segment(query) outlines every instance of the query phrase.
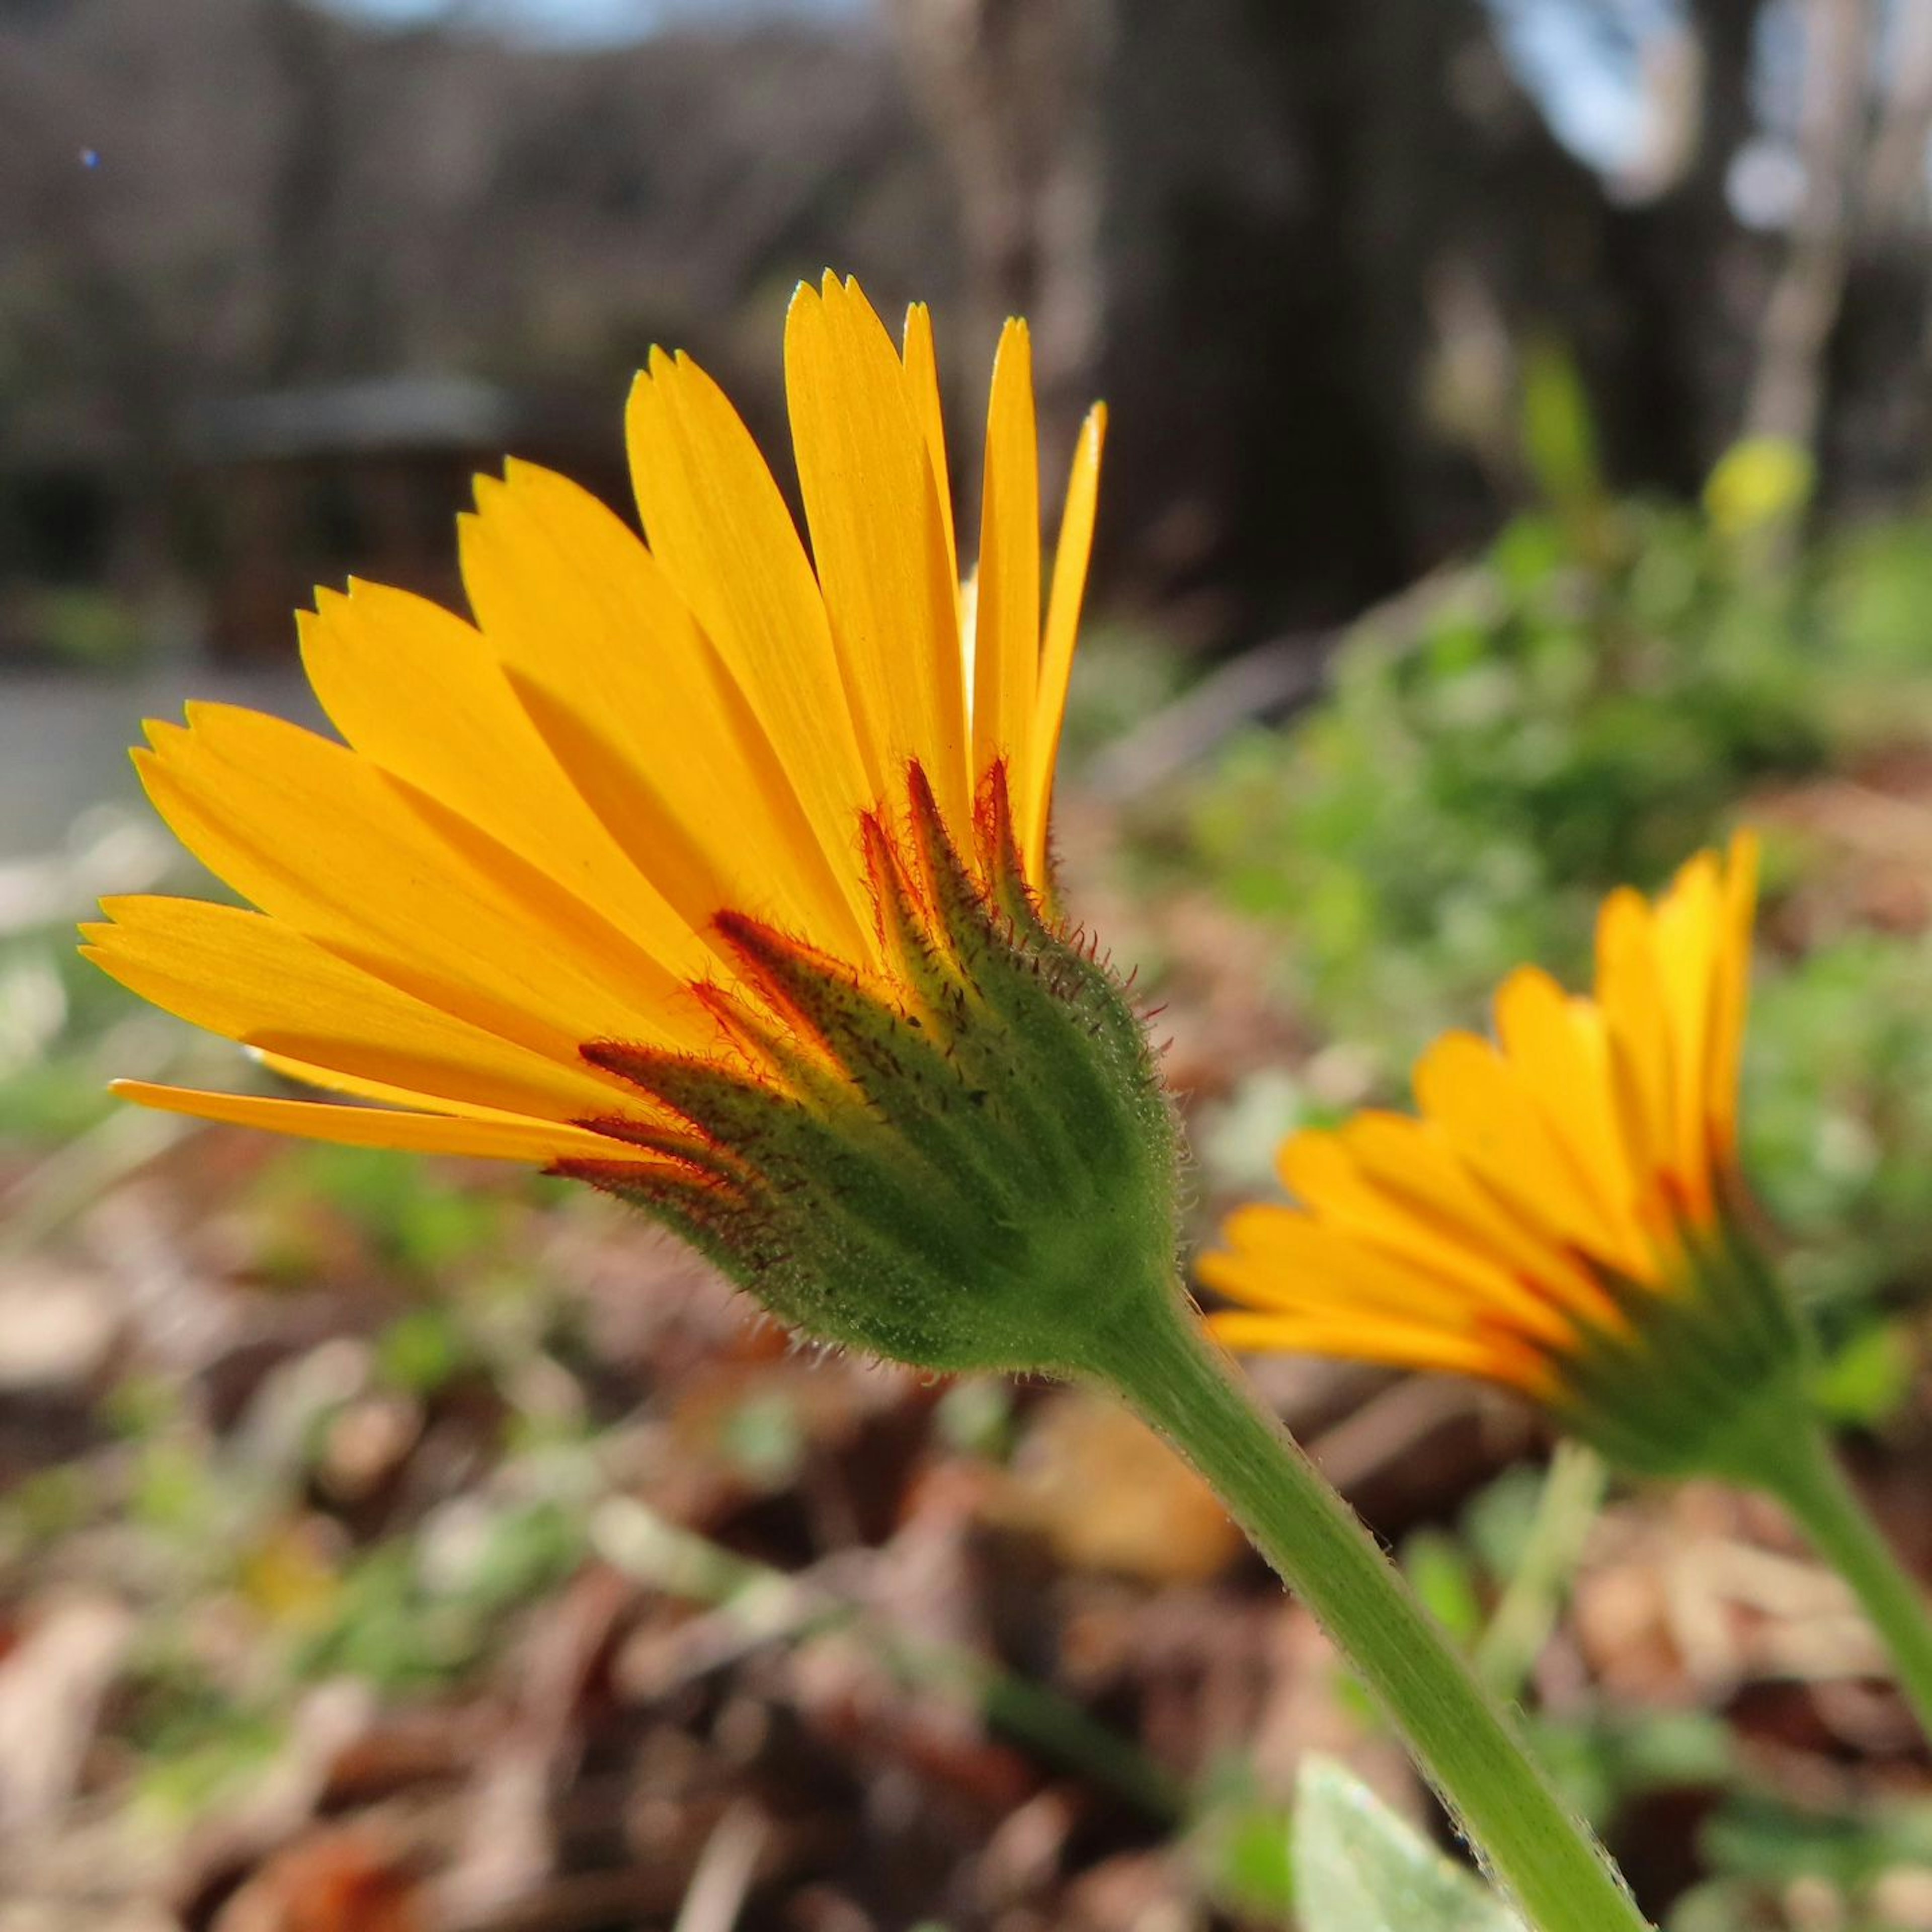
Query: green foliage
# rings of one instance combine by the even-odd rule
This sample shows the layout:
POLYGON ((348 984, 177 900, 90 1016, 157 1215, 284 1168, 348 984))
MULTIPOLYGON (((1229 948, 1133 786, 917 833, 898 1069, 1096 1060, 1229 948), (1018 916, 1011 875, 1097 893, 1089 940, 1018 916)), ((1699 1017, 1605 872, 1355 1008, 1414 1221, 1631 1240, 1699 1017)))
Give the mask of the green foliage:
POLYGON ((806 1432, 795 1398, 786 1390, 775 1388, 757 1392, 734 1406, 724 1420, 719 1444, 727 1462, 746 1480, 773 1491, 784 1489, 796 1479, 808 1448, 806 1432))
POLYGON ((386 1384, 404 1394, 431 1396, 458 1378, 476 1364, 476 1350, 462 1323, 449 1310, 427 1305, 409 1309, 395 1318, 376 1340, 376 1370, 386 1384))
POLYGON ((57 661, 73 668, 92 671, 118 670, 138 662, 146 641, 143 611, 118 591, 87 585, 71 584, 41 588, 29 601, 26 628, 57 661))
POLYGON ((1874 1889, 1889 1872, 1922 1872, 1932 1866, 1932 1808, 1922 1800, 1885 1802, 1850 1812, 1804 1810, 1764 1793, 1745 1793, 1730 1796, 1708 1818, 1699 1834, 1700 1851, 1713 1876, 1676 1903, 1667 1922, 1669 1932, 1752 1932, 1792 1922, 1779 1908, 1780 1894, 1797 1880, 1824 1880, 1843 1900, 1845 1916, 1834 1921, 1859 1932, 1891 1932, 1897 1922, 1878 1910, 1874 1889))
POLYGON ((1652 1708, 1633 1703, 1557 1718, 1540 1713, 1528 1724, 1532 1748, 1574 1807, 1599 1827, 1607 1826, 1632 1800, 1664 1790, 1726 1787, 1741 1775, 1732 1734, 1721 1716, 1708 1710, 1652 1708))
POLYGON ((1268 1922, 1286 1922, 1294 1905, 1294 1871, 1290 1821, 1278 1807, 1252 1805, 1232 1811, 1220 1821, 1209 1878, 1212 1894, 1244 1916, 1268 1922))
POLYGON ((1460 1540, 1440 1530, 1426 1528, 1414 1532, 1405 1540, 1400 1552, 1401 1567, 1421 1602, 1459 1645, 1467 1646, 1476 1639, 1483 1623, 1483 1606, 1474 1561, 1460 1540))
POLYGON ((934 1420, 940 1439, 952 1452, 1004 1463, 1011 1454, 1016 1436, 1015 1406, 1011 1385, 1000 1379, 988 1377, 961 1377, 946 1387, 935 1406, 934 1420))
POLYGON ((1748 1047, 1746 1100, 1742 1124, 1748 1168, 1790 1248, 1783 1264, 1835 1349, 1874 1297, 1924 1279, 1932 1268, 1932 940, 1852 932, 1759 978, 1748 1047))
POLYGON ((1605 498, 1596 430, 1580 371, 1560 344, 1546 339, 1529 344, 1522 370, 1520 427, 1523 458, 1544 500, 1550 504, 1581 548, 1592 551, 1606 532, 1609 506, 1605 498))
POLYGON ((0 938, 0 1146, 56 1147, 119 1111, 105 1088, 113 1072, 144 1072, 148 1058, 142 1040, 129 1037, 122 1024, 133 1014, 136 1030, 147 1030, 133 998, 76 952, 70 927, 36 928, 0 938), (111 1039, 122 1050, 125 1061, 110 1070, 104 1047, 111 1039))
MULTIPOLYGON (((1276 1134, 1378 1099, 1400 1104, 1413 1056, 1445 1026, 1484 1023, 1486 998, 1510 968, 1530 961, 1587 985, 1594 916, 1604 892, 1623 882, 1654 890, 1694 850, 1754 815, 1754 796, 1932 736, 1932 533, 1922 516, 1790 548, 1805 482, 1776 451, 1747 450, 1717 478, 1706 509, 1612 503, 1602 496, 1558 362, 1531 386, 1531 457, 1548 505, 1505 530, 1486 557, 1364 623, 1339 652, 1328 700, 1287 728, 1246 732, 1187 797, 1182 845, 1149 846, 1279 928, 1282 987, 1325 1052, 1291 1077, 1270 1070, 1208 1122, 1198 1151, 1230 1187, 1262 1185, 1276 1134)), ((1910 1337, 1871 1338, 1874 1313, 1932 1274, 1932 940, 1808 918, 1808 945, 1794 954, 1774 916, 1780 896, 1807 886, 1807 848, 1790 835, 1774 838, 1746 1066, 1743 1130, 1748 1170, 1790 1249, 1781 1263, 1821 1322, 1828 1364, 1821 1394, 1841 1420, 1882 1424, 1910 1383, 1910 1337)))
POLYGON ((1300 1778, 1292 1843, 1295 1900, 1301 1932, 1520 1932, 1520 1922, 1474 1876, 1456 1867, 1387 1809, 1369 1790, 1334 1761, 1311 1756, 1300 1778))
POLYGON ((1876 1320, 1855 1330, 1841 1345, 1826 1354, 1810 1380, 1810 1393, 1812 1403, 1828 1422, 1844 1426, 1876 1427, 1894 1416, 1909 1394, 1918 1366, 1918 1353, 1905 1323, 1876 1320))
POLYGON ((1188 1836, 1189 1851, 1203 1894, 1232 1916, 1264 1925, 1292 1924, 1294 1908, 1292 1811, 1278 1795, 1267 1790, 1245 1756, 1230 1754, 1216 1760, 1196 1792, 1188 1836))
POLYGON ((286 1252, 263 1257, 272 1273, 278 1261, 292 1276, 301 1276, 314 1266, 302 1232, 317 1211, 339 1215, 389 1264, 424 1277, 476 1264, 498 1246, 507 1204, 501 1194, 452 1187, 434 1165, 386 1150, 303 1142, 290 1148, 267 1168, 256 1190, 256 1204, 280 1220, 286 1252))
POLYGON ((235 1796, 270 1768, 285 1747, 286 1728, 280 1713, 251 1702, 238 1702, 214 1680, 183 1658, 151 1652, 131 1677, 127 1740, 140 1759, 139 1799, 158 1824, 178 1824, 206 1815, 213 1807, 235 1796))
POLYGON ((1754 784, 1814 771, 1852 736, 1900 721, 1901 702, 1932 714, 1932 638, 1924 624, 1929 545, 1922 526, 1827 543, 1785 573, 1748 569, 1708 521, 1689 509, 1632 505, 1616 512, 1603 554, 1561 506, 1518 519, 1481 561, 1361 626, 1338 654, 1329 700, 1286 730, 1250 730, 1188 804, 1187 866, 1206 865, 1238 904, 1280 922, 1292 982, 1327 1028, 1366 1037, 1400 1059, 1447 1022, 1468 1018, 1502 970, 1524 958, 1572 971, 1581 964, 1597 898, 1618 882, 1654 887, 1690 852, 1722 832, 1754 784))
POLYGON ((1802 1810, 1765 1795, 1733 1796, 1707 1821, 1701 1834, 1703 1849, 1715 1870, 1746 1874, 1764 1882, 1784 1882, 1807 1875, 1823 1875, 1849 1892, 1898 1866, 1932 1867, 1932 1804, 1922 1801, 1874 1806, 1856 1814, 1802 1810))
POLYGON ((442 1558, 402 1540, 377 1546, 347 1573, 325 1620, 294 1649, 291 1666, 299 1679, 350 1675, 391 1693, 419 1690, 445 1684, 470 1668, 500 1641, 506 1612, 556 1588, 582 1562, 587 1545, 581 1514, 562 1502, 544 1498, 490 1514, 465 1528, 460 1549, 442 1558))

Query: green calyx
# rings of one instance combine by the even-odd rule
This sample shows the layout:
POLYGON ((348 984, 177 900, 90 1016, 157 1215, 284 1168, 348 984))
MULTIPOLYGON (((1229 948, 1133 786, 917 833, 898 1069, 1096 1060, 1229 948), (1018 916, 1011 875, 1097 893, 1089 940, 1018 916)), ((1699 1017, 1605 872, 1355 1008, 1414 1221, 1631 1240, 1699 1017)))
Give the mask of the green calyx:
POLYGON ((1094 1357, 1097 1336, 1174 1292, 1178 1136, 1151 1050, 1124 988, 1090 947, 1049 922, 1025 880, 1010 822, 1004 771, 996 766, 982 787, 970 857, 953 843, 922 770, 912 765, 904 825, 869 814, 862 824, 864 852, 892 975, 884 985, 742 913, 719 914, 715 928, 742 968, 740 990, 699 989, 736 1052, 733 1060, 672 1054, 610 1040, 586 1046, 586 1058, 640 1088, 673 1118, 661 1131, 610 1120, 586 1123, 644 1150, 642 1160, 566 1163, 560 1169, 634 1199, 671 1226, 782 1319, 807 1335, 937 1370, 1078 1370, 1094 1357))
POLYGON ((1732 1199, 1703 1232, 1687 1238, 1682 1279, 1660 1291, 1623 1285, 1632 1328, 1625 1334, 1596 1331, 1566 1364, 1567 1390, 1553 1405, 1562 1423, 1630 1472, 1671 1478, 1700 1474, 1762 1492, 1779 1501, 1852 1588, 1892 1654, 1900 1690, 1932 1735, 1932 1628, 1921 1582, 1900 1564, 1839 1466, 1811 1402, 1812 1352, 1802 1324, 1762 1252, 1744 1230, 1742 1208, 1732 1199))
POLYGON ((1783 1432, 1810 1429, 1806 1388, 1811 1358, 1804 1329, 1768 1259, 1746 1229, 1741 1205, 1727 1204, 1707 1226, 1682 1229, 1682 1255, 1678 1278, 1659 1287, 1615 1283, 1628 1326, 1582 1325, 1582 1342, 1563 1363, 1564 1390, 1550 1404, 1562 1425, 1630 1474, 1672 1478, 1700 1474, 1754 1484, 1760 1482, 1766 1450, 1783 1432))

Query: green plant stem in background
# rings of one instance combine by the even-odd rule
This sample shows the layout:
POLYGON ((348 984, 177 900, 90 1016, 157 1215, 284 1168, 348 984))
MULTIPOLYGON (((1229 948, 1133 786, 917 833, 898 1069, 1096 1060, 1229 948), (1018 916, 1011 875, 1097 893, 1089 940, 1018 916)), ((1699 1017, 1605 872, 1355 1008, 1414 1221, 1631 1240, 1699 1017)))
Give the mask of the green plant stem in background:
POLYGON ((1891 1653, 1900 1685, 1928 1738, 1932 1738, 1932 1622, 1924 1592, 1901 1566, 1853 1489, 1820 1428, 1788 1410, 1771 1419, 1740 1472, 1745 1480, 1768 1492, 1784 1505, 1827 1562, 1850 1586, 1891 1653))
POLYGON ((1530 1758, 1512 1726, 1418 1602, 1364 1526, 1312 1466, 1278 1420, 1258 1404, 1237 1369, 1176 1300, 1162 1302, 1155 1319, 1120 1324, 1100 1340, 1086 1365, 1192 1460, 1284 1581, 1302 1598, 1406 1736, 1418 1759, 1496 1880, 1540 1932, 1636 1932, 1646 1923, 1604 1853, 1530 1758))
POLYGON ((1498 1697, 1517 1696, 1556 1623, 1588 1535, 1603 1502, 1608 1472, 1601 1457, 1583 1444, 1566 1438, 1556 1444, 1528 1540, 1489 1622, 1474 1648, 1472 1662, 1478 1676, 1498 1697))

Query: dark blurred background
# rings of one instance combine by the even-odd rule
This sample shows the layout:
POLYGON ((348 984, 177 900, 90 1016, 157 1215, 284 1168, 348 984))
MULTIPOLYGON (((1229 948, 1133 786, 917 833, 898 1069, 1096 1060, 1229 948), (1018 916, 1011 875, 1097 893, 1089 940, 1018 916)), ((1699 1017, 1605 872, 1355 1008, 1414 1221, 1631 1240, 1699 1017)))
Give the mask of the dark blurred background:
POLYGON ((1003 314, 1030 316, 1052 439, 1061 446, 1093 394, 1114 404, 1101 578, 1106 595, 1157 610, 1185 644, 1212 651, 1346 617, 1490 532, 1526 492, 1514 425, 1526 356, 1556 344, 1581 372, 1611 484, 1689 494, 1736 437, 1774 433, 1815 452, 1827 505, 1895 504, 1925 480, 1932 22, 1916 0, 1207 0, 1181 8, 1127 0, 829 0, 752 8, 618 0, 5 0, 0 34, 0 666, 97 661, 172 648, 235 663, 286 656, 290 606, 353 567, 453 592, 447 522, 472 471, 509 446, 618 490, 616 410, 628 375, 653 341, 698 350, 764 432, 778 425, 777 316, 794 282, 830 264, 857 273, 884 308, 930 298, 962 406, 1003 314))
MULTIPOLYGON (((104 892, 207 889, 140 802, 124 752, 143 716, 218 695, 309 716, 290 612, 351 572, 460 602, 452 518, 507 452, 555 464, 626 508, 620 403, 652 343, 689 348, 737 399, 787 484, 779 343, 791 289, 827 266, 856 273, 882 310, 934 304, 962 502, 971 502, 988 356, 1004 314, 1032 320, 1052 506, 1070 435, 1092 396, 1112 404, 1100 548, 1054 822, 1069 898, 1154 1004, 1194 1156, 1192 1241, 1273 1180, 1278 1137, 1406 1094, 1411 1056, 1526 959, 1586 982, 1596 904, 1749 820, 1768 849, 1743 1126, 1748 1168, 1821 1339, 1818 1398, 1906 1562, 1932 1579, 1932 454, 1931 0, 807 0, 760 6, 563 0, 0 0, 0 1932, 1276 1932, 1295 1922, 1288 1808, 1307 1754, 1338 1753, 1448 1847, 1456 1839, 1317 1634, 1162 1447, 1093 1399, 794 1354, 676 1246, 608 1201, 508 1168, 285 1142, 118 1106, 116 1075, 230 1088, 266 1076, 76 961, 72 928, 104 892)), ((1503 1695, 1669 1932, 1932 1932, 1932 1763, 1858 1620, 1774 1514, 1712 1486, 1606 1491, 1519 1408, 1464 1384, 1276 1360, 1253 1372, 1503 1695)))

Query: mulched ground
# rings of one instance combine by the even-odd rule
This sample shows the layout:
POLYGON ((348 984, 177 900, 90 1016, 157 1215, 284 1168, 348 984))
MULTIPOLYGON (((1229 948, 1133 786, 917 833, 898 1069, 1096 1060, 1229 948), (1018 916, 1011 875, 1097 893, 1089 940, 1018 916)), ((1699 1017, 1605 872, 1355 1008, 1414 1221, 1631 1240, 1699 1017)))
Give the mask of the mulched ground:
MULTIPOLYGON (((783 1932, 1163 1932, 1272 1923, 1266 1858, 1302 1754, 1336 1753, 1419 1820, 1441 1822, 1303 1612, 1281 1594, 1189 1473, 1117 1410, 1075 1392, 958 1385, 794 1348, 671 1243, 610 1204, 454 1165, 385 1203, 309 1189, 266 1138, 214 1130, 125 1160, 53 1215, 43 1157, 0 1170, 0 1203, 37 1217, 33 1244, 0 1251, 0 1484, 13 1502, 0 1558, 0 1932, 615 1932, 625 1927, 783 1932), (466 1205, 446 1229, 434 1204, 443 1186, 466 1205)), ((1717 1720, 1754 1790, 1822 1811, 1932 1795, 1927 1759, 1855 1614, 1768 1510, 1709 1486, 1615 1499, 1592 1529, 1572 1604, 1535 1660, 1532 1701, 1593 1737, 1639 1716, 1717 1720)), ((1453 1524, 1468 1497, 1548 1445, 1522 1412, 1457 1384, 1273 1362, 1256 1374, 1384 1538, 1453 1524)), ((1171 1075, 1197 1111, 1225 1101, 1249 1069, 1311 1049, 1270 993, 1267 940, 1208 900, 1136 905, 1100 882, 1105 826, 1075 816, 1069 838, 1088 912, 1122 958, 1158 953, 1171 1075)), ((1833 876, 1888 922, 1928 920, 1922 874, 1899 868, 1895 822, 1931 795, 1886 772, 1794 793, 1778 808, 1875 859, 1833 876)), ((1616 1846, 1654 1910, 1706 1874, 1709 1820, 1736 1780, 1690 1755, 1613 1820, 1616 1846)), ((1932 1406, 1922 1395, 1892 1438, 1857 1453, 1882 1517, 1924 1574, 1932 1574, 1932 1406)), ((1840 1891, 1802 1873, 1762 1888, 1766 1925, 1850 1928, 1840 1891)), ((1901 1856, 1857 1923, 1932 1928, 1932 1870, 1901 1856)))

